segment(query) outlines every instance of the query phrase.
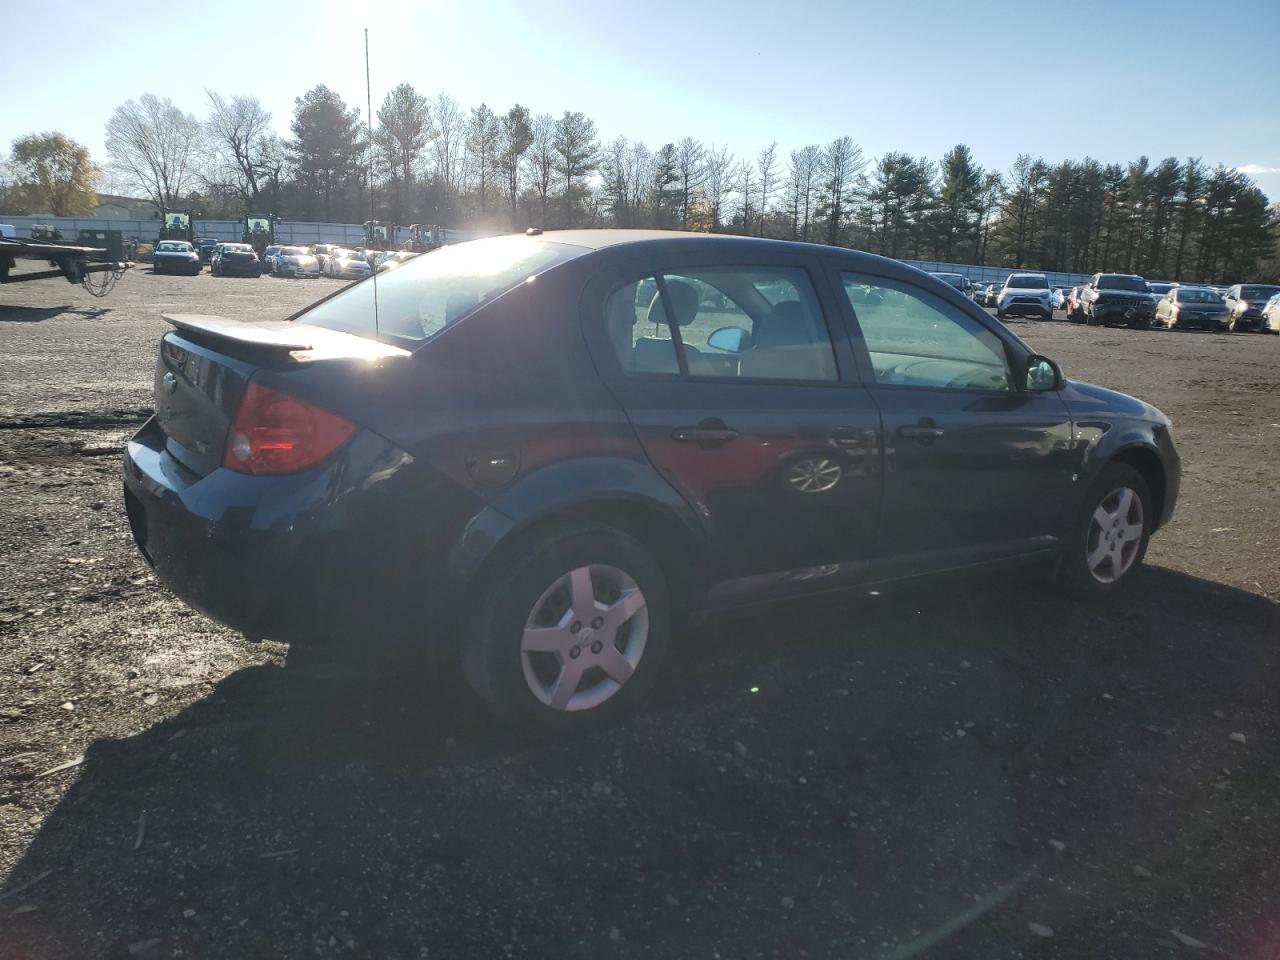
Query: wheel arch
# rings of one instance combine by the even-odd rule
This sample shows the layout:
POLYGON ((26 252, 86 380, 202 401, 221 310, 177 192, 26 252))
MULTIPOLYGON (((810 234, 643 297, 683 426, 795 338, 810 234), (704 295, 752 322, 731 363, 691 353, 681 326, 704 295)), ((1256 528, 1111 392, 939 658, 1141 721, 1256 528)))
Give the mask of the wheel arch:
POLYGON ((1099 470, 1111 463, 1119 463, 1127 465, 1136 470, 1146 482, 1152 496, 1153 506, 1152 533, 1158 528, 1164 515, 1165 501, 1168 490, 1164 464, 1154 446, 1134 442, 1118 448, 1101 462, 1099 470))
POLYGON ((674 609, 684 608, 716 579, 709 536, 690 505, 646 463, 610 458, 591 458, 550 465, 529 475, 495 498, 468 523, 450 555, 450 570, 455 589, 469 592, 489 574, 528 543, 563 528, 609 527, 626 534, 651 552, 667 575, 674 609))

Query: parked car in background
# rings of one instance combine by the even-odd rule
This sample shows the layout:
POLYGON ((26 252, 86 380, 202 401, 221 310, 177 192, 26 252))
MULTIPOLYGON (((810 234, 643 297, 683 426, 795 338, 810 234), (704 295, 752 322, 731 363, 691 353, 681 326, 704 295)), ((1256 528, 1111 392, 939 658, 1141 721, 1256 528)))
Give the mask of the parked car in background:
POLYGON ((1084 318, 1081 297, 1083 286, 1074 286, 1067 291, 1064 300, 1063 308, 1069 321, 1074 322, 1083 322, 1084 318))
POLYGON ((1156 298, 1150 292, 1144 279, 1140 276, 1105 273, 1098 273, 1093 276, 1082 292, 1083 310, 1087 324, 1115 325, 1146 328, 1154 318, 1156 298))
POLYGON ((199 256, 201 263, 205 264, 209 263, 213 252, 219 242, 216 238, 198 238, 194 245, 199 256))
POLYGON ((367 260, 356 251, 342 248, 336 248, 327 255, 325 274, 332 278, 361 278, 371 274, 371 268, 367 260))
POLYGON ((274 254, 272 271, 273 276, 306 277, 319 277, 319 269, 315 256, 310 253, 303 246, 279 246, 274 254))
POLYGON ((972 286, 971 282, 962 274, 950 272, 932 272, 931 275, 950 285, 963 294, 967 294, 972 286))
POLYGON ((261 255, 262 270, 275 275, 275 258, 284 245, 273 244, 265 247, 261 255))
POLYGON ((1031 316, 1046 320, 1052 319, 1052 296, 1047 279, 1044 274, 1032 273, 1012 273, 1006 280, 998 296, 996 306, 998 320, 1011 316, 1031 316))
POLYGON ((1153 294, 1158 299, 1162 298, 1174 287, 1178 285, 1175 282, 1161 281, 1147 281, 1148 291, 1153 294))
POLYGON ((985 295, 983 305, 987 307, 996 307, 1003 284, 993 282, 987 286, 985 295))
POLYGON ((337 244, 332 244, 320 243, 313 246, 312 250, 313 254, 316 258, 318 267, 321 273, 326 273, 327 259, 332 253, 340 248, 337 244))
POLYGON ((1230 313, 1228 329, 1233 331, 1240 330, 1250 330, 1260 332, 1278 332, 1274 330, 1268 331, 1263 324, 1263 309, 1274 295, 1280 292, 1280 285, 1251 284, 1235 284, 1227 290, 1224 300, 1230 313))
POLYGON ((1223 298, 1210 287, 1172 285, 1156 305, 1154 320, 1155 325, 1176 329, 1226 330, 1229 322, 1229 313, 1223 298))
POLYGON ((985 305, 985 298, 987 289, 990 285, 984 282, 980 282, 973 285, 970 291, 970 296, 973 301, 980 305, 985 305))
POLYGON ((253 247, 245 243, 222 242, 216 247, 210 262, 211 274, 218 277, 233 276, 241 276, 260 277, 262 273, 262 265, 253 247))
POLYGON ((1052 563, 1073 592, 1093 597, 1116 595, 1140 568, 1150 536, 1171 519, 1181 472, 1168 418, 1148 404, 1097 386, 1076 383, 986 313, 895 261, 851 251, 752 238, 599 229, 486 239, 443 248, 369 283, 352 285, 281 324, 177 314, 157 353, 155 414, 127 444, 123 465, 125 510, 137 547, 167 585, 200 610, 251 636, 309 643, 328 636, 374 658, 379 643, 440 644, 483 698, 516 722, 563 729, 607 720, 634 705, 654 680, 676 624, 688 613, 998 564, 1052 563), (722 296, 727 309, 702 310, 706 290, 722 296))
POLYGON ((153 273, 163 273, 196 275, 203 271, 199 256, 191 244, 185 241, 173 241, 168 240, 158 242, 153 251, 153 273))
POLYGON ((403 251, 385 251, 379 254, 376 268, 379 272, 396 269, 421 254, 415 252, 401 250, 403 251))
POLYGON ((1051 292, 1051 306, 1054 310, 1062 308, 1065 302, 1065 296, 1062 288, 1054 288, 1051 292))
POLYGON ((1280 335, 1280 292, 1270 298, 1263 310, 1263 325, 1266 331, 1276 335, 1280 335))

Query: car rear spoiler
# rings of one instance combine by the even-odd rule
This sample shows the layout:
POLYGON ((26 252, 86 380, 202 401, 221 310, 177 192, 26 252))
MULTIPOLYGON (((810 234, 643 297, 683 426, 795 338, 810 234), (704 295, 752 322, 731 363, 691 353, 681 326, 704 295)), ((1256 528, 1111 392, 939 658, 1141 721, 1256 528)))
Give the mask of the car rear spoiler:
POLYGON ((374 360, 389 357, 408 356, 410 352, 399 347, 341 331, 290 321, 237 321, 222 316, 198 314, 162 314, 163 319, 179 330, 194 335, 197 339, 218 341, 223 346, 284 355, 300 362, 323 359, 353 358, 374 360))

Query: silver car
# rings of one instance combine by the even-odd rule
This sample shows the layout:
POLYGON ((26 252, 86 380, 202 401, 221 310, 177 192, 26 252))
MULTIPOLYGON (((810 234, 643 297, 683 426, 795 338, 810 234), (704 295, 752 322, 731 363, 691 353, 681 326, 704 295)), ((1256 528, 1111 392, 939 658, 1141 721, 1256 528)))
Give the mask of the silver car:
POLYGON ((275 276, 310 277, 319 277, 319 271, 318 260, 306 248, 298 246, 283 246, 278 249, 273 261, 272 272, 275 276))

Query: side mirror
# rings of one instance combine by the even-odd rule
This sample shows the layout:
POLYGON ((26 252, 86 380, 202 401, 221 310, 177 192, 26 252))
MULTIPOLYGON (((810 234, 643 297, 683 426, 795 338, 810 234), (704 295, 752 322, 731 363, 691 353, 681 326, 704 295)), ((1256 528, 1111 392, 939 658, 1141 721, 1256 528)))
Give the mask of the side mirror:
POLYGON ((1060 389, 1063 383, 1063 376, 1059 367, 1051 360, 1045 357, 1033 354, 1026 360, 1025 391, 1030 392, 1044 392, 1060 389))
POLYGON ((707 339, 708 346, 731 353, 739 353, 749 348, 751 341, 751 334, 745 329, 735 326, 726 326, 716 330, 707 339))

